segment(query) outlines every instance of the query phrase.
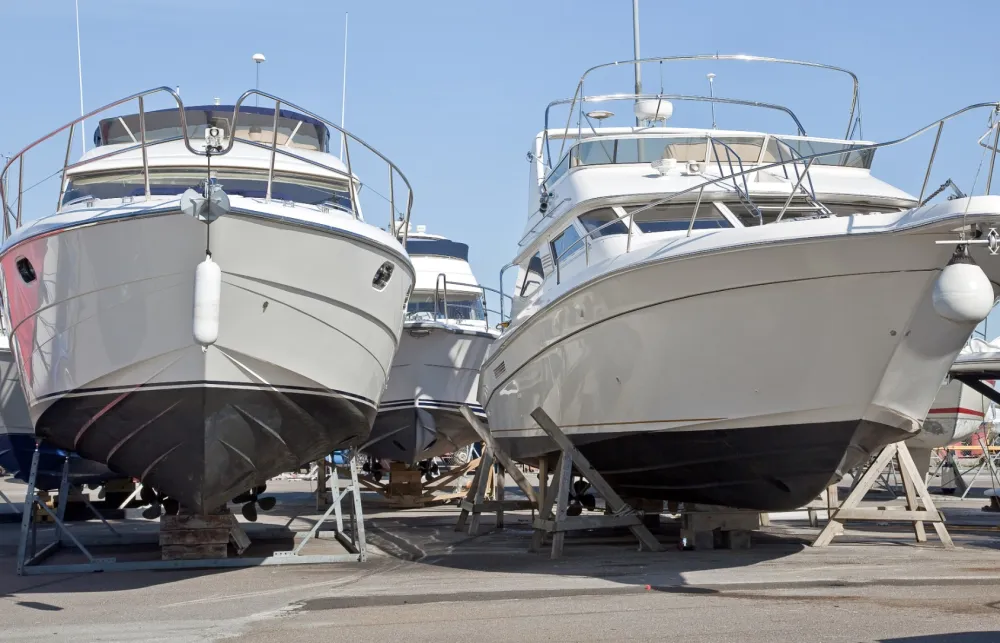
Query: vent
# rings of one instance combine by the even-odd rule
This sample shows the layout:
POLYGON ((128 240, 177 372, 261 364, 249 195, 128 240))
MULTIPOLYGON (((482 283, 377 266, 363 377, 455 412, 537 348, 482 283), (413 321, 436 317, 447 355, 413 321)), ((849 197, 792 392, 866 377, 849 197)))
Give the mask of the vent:
POLYGON ((500 378, 506 371, 505 361, 502 361, 498 366, 494 368, 493 373, 495 378, 500 378))

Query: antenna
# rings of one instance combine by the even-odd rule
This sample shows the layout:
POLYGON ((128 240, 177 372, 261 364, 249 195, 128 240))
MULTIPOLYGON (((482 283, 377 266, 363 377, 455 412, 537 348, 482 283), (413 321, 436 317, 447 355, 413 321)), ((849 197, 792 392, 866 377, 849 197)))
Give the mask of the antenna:
MULTIPOLYGON (((714 79, 717 75, 713 73, 708 73, 707 76, 710 86, 710 97, 714 99, 714 79)), ((717 129, 716 122, 715 107, 715 103, 712 99, 711 103, 712 123, 712 129, 717 129)))
MULTIPOLYGON (((76 28, 78 63, 79 92, 80 102, 80 112, 82 117, 85 114, 84 109, 83 84, 82 73, 82 63, 80 37, 79 10, 79 0, 75 0, 76 28)), ((86 152, 86 128, 85 121, 81 119, 81 150, 84 155, 86 152)))
MULTIPOLYGON (((639 25, 638 8, 638 0, 633 0, 632 4, 633 6, 633 29, 634 59, 639 61, 640 57, 639 25)), ((636 96, 640 96, 642 92, 641 73, 641 68, 640 63, 636 62, 634 66, 635 84, 635 92, 636 96)), ((636 123, 637 127, 640 124, 637 116, 636 123)))
MULTIPOLYGON (((266 59, 264 55, 260 53, 255 53, 252 57, 253 62, 255 63, 256 69, 256 73, 255 90, 259 90, 259 79, 260 65, 266 61, 266 59)), ((259 106, 259 96, 255 95, 255 106, 259 106)))
MULTIPOLYGON (((347 66, 348 24, 348 13, 345 13, 344 47, 342 85, 342 98, 341 121, 341 129, 345 128, 346 98, 347 66)), ((343 160, 344 134, 341 134, 340 141, 340 160, 343 160)))

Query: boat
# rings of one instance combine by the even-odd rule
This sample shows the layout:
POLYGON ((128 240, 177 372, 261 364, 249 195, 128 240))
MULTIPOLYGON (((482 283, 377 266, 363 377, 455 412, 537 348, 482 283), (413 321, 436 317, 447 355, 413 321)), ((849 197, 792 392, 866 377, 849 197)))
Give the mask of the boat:
MULTIPOLYGON (((2 333, 0 337, 0 469, 18 481, 27 483, 36 446, 36 437, 6 334, 2 333)), ((102 464, 85 459, 74 453, 68 453, 42 442, 38 444, 39 460, 34 487, 47 491, 58 489, 61 483, 63 470, 68 456, 67 481, 69 485, 100 484, 118 476, 102 464)))
MULTIPOLYGON (((931 455, 934 450, 967 440, 982 428, 990 411, 991 401, 980 392, 949 374, 939 391, 918 433, 905 441, 919 472, 926 475, 930 469, 931 455)), ((989 342, 974 336, 962 349, 956 361, 957 366, 971 359, 981 360, 981 355, 1000 351, 997 341, 989 342)), ((982 382, 991 388, 994 383, 992 379, 982 382)))
POLYGON ((529 415, 542 408, 622 497, 778 511, 801 507, 880 447, 916 434, 957 354, 993 305, 1000 282, 1000 262, 990 256, 1000 245, 994 226, 1000 218, 1000 197, 988 195, 999 129, 992 127, 983 138, 987 196, 966 196, 950 178, 939 190, 927 189, 929 179, 949 169, 933 169, 937 145, 921 170, 922 188, 918 197, 873 176, 872 161, 881 148, 902 145, 963 116, 997 114, 997 102, 968 106, 900 139, 878 143, 860 140, 857 75, 834 66, 746 55, 707 54, 613 62, 586 71, 571 98, 556 100, 545 109, 545 124, 529 149, 528 217, 514 260, 512 318, 483 361, 480 398, 497 442, 519 462, 556 458, 558 449, 529 415), (660 92, 587 95, 584 83, 610 83, 596 73, 660 64, 668 75, 684 62, 793 68, 846 77, 853 84, 846 133, 823 138, 809 133, 791 107, 756 100, 660 92), (717 127, 716 105, 783 118, 789 133, 717 127), (666 124, 675 111, 690 120, 708 115, 711 106, 712 124, 678 128, 666 124), (616 106, 624 104, 626 125, 614 124, 616 106), (567 108, 565 121, 551 114, 567 108))
POLYGON ((5 238, 0 253, 5 318, 35 433, 57 448, 75 451, 155 490, 155 498, 192 513, 212 513, 236 497, 253 503, 268 479, 368 438, 402 328, 403 312, 414 278, 413 267, 397 237, 367 220, 382 202, 391 225, 400 217, 406 229, 412 198, 405 176, 381 152, 324 118, 270 94, 250 89, 232 105, 185 106, 176 91, 162 86, 115 101, 43 137, 12 158, 4 169, 5 238), (62 165, 57 209, 22 212, 25 156, 54 136, 67 135, 66 162, 62 165), (74 130, 84 119, 99 118, 91 148, 77 162, 69 163, 74 130), (387 179, 385 188, 373 181, 361 184, 351 157, 387 179), (250 96, 274 107, 249 106, 250 96), (169 107, 146 110, 157 99, 169 107), (339 145, 344 161, 330 152, 339 145))
MULTIPOLYGON (((466 404, 485 424, 487 415, 478 403, 479 373, 487 348, 501 333, 490 326, 489 311, 486 306, 487 291, 497 292, 481 285, 473 273, 468 261, 469 245, 428 233, 425 226, 419 226, 407 237, 406 248, 416 271, 414 290, 408 302, 403 333, 390 372, 386 392, 380 405, 369 441, 362 449, 376 460, 388 460, 417 466, 428 475, 433 475, 436 457, 458 451, 479 439, 476 434, 459 410, 466 404)), ((503 303, 500 310, 493 312, 503 318, 503 303)))

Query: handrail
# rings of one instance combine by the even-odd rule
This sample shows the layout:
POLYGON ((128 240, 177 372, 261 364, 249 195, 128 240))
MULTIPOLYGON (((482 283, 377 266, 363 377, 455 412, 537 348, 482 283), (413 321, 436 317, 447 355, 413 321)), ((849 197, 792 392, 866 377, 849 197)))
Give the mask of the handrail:
MULTIPOLYGON (((807 136, 806 131, 796 114, 789 108, 783 105, 756 101, 709 96, 673 94, 635 94, 619 93, 613 94, 581 97, 580 103, 596 103, 623 100, 650 100, 657 99, 728 104, 756 107, 784 112, 793 120, 800 136, 807 136)), ((545 149, 545 161, 552 170, 558 163, 553 165, 550 153, 549 138, 549 114, 552 107, 572 103, 573 99, 561 99, 550 102, 547 106, 545 112, 545 127, 543 134, 545 149)), ((564 138, 568 137, 571 130, 567 127, 563 134, 564 138)), ((558 161, 562 160, 561 152, 558 161)), ((576 131, 578 138, 580 130, 576 131)))
POLYGON ((3 236, 5 240, 22 223, 21 212, 24 193, 23 184, 24 155, 42 143, 68 129, 69 133, 66 156, 61 172, 58 212, 62 205, 62 196, 65 191, 67 172, 94 162, 137 150, 141 150, 144 195, 146 200, 150 200, 148 148, 181 140, 190 153, 200 156, 218 156, 228 154, 237 142, 270 151, 265 202, 270 200, 275 173, 274 168, 277 154, 339 174, 344 174, 344 170, 303 156, 277 145, 278 133, 275 125, 271 144, 265 144, 236 136, 241 104, 250 96, 261 96, 275 101, 274 116, 276 121, 283 105, 317 121, 340 133, 343 139, 347 163, 346 175, 352 214, 358 218, 357 204, 358 198, 350 160, 349 140, 354 140, 389 165, 389 179, 390 231, 396 224, 395 217, 398 211, 403 222, 403 237, 401 243, 405 244, 414 191, 404 173, 387 157, 365 141, 334 123, 293 103, 259 90, 248 90, 241 95, 235 105, 228 143, 224 148, 217 150, 198 150, 192 145, 183 102, 174 90, 164 86, 133 94, 98 108, 37 139, 8 160, 0 173, 0 201, 3 205, 3 236), (134 100, 139 101, 140 142, 114 150, 69 164, 69 152, 76 126, 85 120, 134 100), (166 93, 174 99, 178 110, 181 135, 150 142, 146 138, 145 98, 158 93, 166 93), (11 205, 10 195, 6 183, 11 167, 16 162, 20 165, 16 215, 11 205), (394 175, 402 179, 407 191, 405 211, 398 210, 395 202, 394 175))
POLYGON ((446 273, 439 273, 436 278, 435 283, 435 293, 434 297, 435 313, 435 319, 458 319, 449 317, 448 313, 447 290, 449 282, 454 286, 463 286, 469 288, 479 289, 482 293, 483 301, 484 321, 489 328, 489 321, 488 316, 489 310, 486 304, 486 291, 496 293, 500 298, 500 311, 501 323, 504 323, 504 313, 503 309, 504 297, 513 301, 513 297, 504 293, 500 290, 485 286, 481 284, 475 284, 453 281, 449 281, 446 273), (438 301, 443 301, 443 313, 439 313, 438 301), (442 282, 444 286, 442 290, 441 286, 442 282), (440 297, 443 291, 444 297, 440 297))
MULTIPOLYGON (((720 176, 652 201, 631 211, 625 210, 625 206, 621 206, 623 213, 598 227, 589 231, 569 246, 558 256, 554 258, 558 283, 560 283, 560 262, 577 245, 584 242, 589 243, 595 234, 618 222, 628 223, 628 237, 626 253, 630 252, 632 227, 636 215, 695 191, 699 191, 698 204, 705 188, 735 178, 804 161, 807 169, 800 175, 797 174, 798 182, 791 192, 792 196, 807 174, 809 169, 815 160, 844 153, 844 150, 835 150, 808 155, 802 155, 778 162, 742 169, 737 172, 720 176)), ((883 142, 856 146, 849 151, 854 151, 890 147, 905 143, 936 127, 942 127, 944 123, 968 112, 984 108, 992 108, 994 116, 1000 116, 1000 102, 984 102, 970 105, 955 111, 911 133, 899 138, 883 142)), ((991 171, 994 166, 998 148, 993 148, 990 162, 991 171)), ((935 146, 928 163, 929 167, 933 162, 937 146, 935 146)), ((986 195, 990 193, 990 182, 987 180, 986 195)), ((779 215, 783 215, 788 205, 787 201, 779 215)), ((1000 127, 996 138, 1000 139, 1000 127)), ((517 264, 510 263, 505 268, 517 264)), ((830 211, 817 202, 820 207, 830 211)), ((694 222, 692 217, 691 228, 694 222)))
MULTIPOLYGON (((846 137, 850 138, 855 111, 858 105, 859 82, 856 74, 844 68, 813 62, 739 54, 697 54, 647 58, 611 62, 597 65, 586 70, 580 79, 571 102, 565 130, 568 131, 577 99, 583 95, 583 89, 584 81, 590 73, 600 69, 622 65, 637 65, 645 63, 709 60, 718 60, 773 63, 810 67, 839 72, 850 76, 853 82, 853 89, 846 137)), ((582 100, 578 120, 578 125, 582 117, 582 100)), ((563 150, 561 147, 559 157, 561 158, 563 150)))

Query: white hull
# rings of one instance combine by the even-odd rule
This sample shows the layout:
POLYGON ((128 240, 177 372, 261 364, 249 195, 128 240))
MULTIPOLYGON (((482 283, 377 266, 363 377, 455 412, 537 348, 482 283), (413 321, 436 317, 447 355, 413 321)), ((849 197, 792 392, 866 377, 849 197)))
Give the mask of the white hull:
POLYGON ((954 379, 941 388, 918 434, 906 442, 911 449, 931 449, 943 447, 962 441, 975 433, 981 427, 990 403, 983 395, 954 379))
MULTIPOLYGON (((654 247, 599 265, 537 304, 539 310, 499 340, 484 365, 482 393, 493 433, 521 460, 550 454, 554 447, 528 417, 540 405, 578 444, 596 443, 591 451, 603 472, 626 494, 770 509, 794 508, 811 499, 829 480, 879 446, 913 434, 928 411, 939 385, 976 324, 958 324, 938 317, 931 304, 931 288, 953 249, 933 244, 952 226, 940 225, 933 233, 836 235, 826 230, 827 238, 775 239, 768 243, 730 244, 699 252, 699 242, 712 243, 710 234, 690 239, 691 250, 669 254, 654 247)), ((848 225, 842 218, 729 232, 746 237, 848 225)))
MULTIPOLYGON (((179 213, 126 217, 96 225, 71 225, 44 236, 23 235, 2 257, 4 290, 32 419, 40 435, 164 490, 192 508, 210 508, 270 476, 326 454, 344 442, 367 437, 401 330, 404 301, 412 283, 412 268, 392 237, 347 216, 330 213, 325 227, 294 220, 295 211, 234 196, 234 212, 211 224, 210 251, 223 273, 218 341, 204 350, 192 337, 194 269, 205 257, 206 225, 179 213), (396 264, 395 273, 383 291, 373 289, 372 277, 385 260, 396 264), (32 262, 39 279, 25 284, 14 265, 22 255, 32 262), (258 217, 236 211, 256 208, 258 217)), ((66 212, 46 221, 51 226, 80 213, 66 212)))
POLYGON ((406 322, 397 354, 394 359, 388 383, 366 451, 375 457, 412 463, 459 449, 477 440, 476 434, 460 413, 460 406, 468 405, 485 420, 485 416, 478 402, 479 372, 487 350, 497 335, 488 331, 467 329, 452 323, 430 322, 406 322))

